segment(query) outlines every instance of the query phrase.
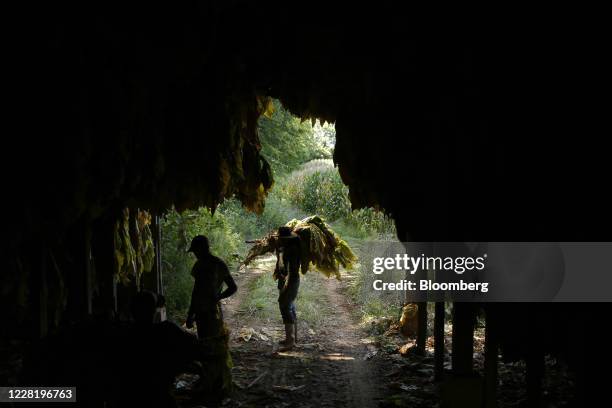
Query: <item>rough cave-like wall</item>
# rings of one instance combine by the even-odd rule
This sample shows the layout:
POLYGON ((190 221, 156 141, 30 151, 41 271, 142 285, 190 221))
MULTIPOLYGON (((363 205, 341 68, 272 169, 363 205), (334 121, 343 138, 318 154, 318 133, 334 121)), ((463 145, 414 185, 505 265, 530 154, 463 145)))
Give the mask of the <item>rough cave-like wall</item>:
MULTIPOLYGON (((538 233, 559 231, 546 212, 558 212, 550 204, 565 195, 557 189, 563 176, 587 174, 591 168, 563 169, 567 161, 595 150, 586 143, 569 143, 554 134, 575 127, 584 108, 576 102, 577 90, 562 86, 561 79, 568 74, 564 58, 578 49, 560 36, 546 43, 533 21, 524 21, 519 34, 501 19, 480 25, 466 19, 459 26, 440 16, 436 24, 418 25, 419 12, 382 3, 376 8, 352 9, 330 6, 315 15, 291 6, 189 2, 175 6, 54 8, 42 11, 29 27, 33 45, 26 60, 21 96, 28 104, 14 151, 23 169, 12 182, 16 218, 11 242, 20 242, 20 235, 45 228, 51 236, 84 215, 95 218, 115 204, 162 210, 174 204, 181 208, 214 204, 236 192, 247 205, 257 210, 271 181, 266 164, 259 155, 255 124, 269 96, 278 97, 295 115, 337 122, 338 142, 335 158, 355 206, 380 205, 395 215, 403 234, 463 238, 496 229, 517 230, 536 217, 546 221, 535 226, 538 233)), ((578 195, 586 191, 584 180, 572 186, 578 195)))
POLYGON ((259 210, 271 181, 268 167, 260 155, 255 125, 268 96, 277 97, 297 116, 336 121, 337 143, 334 157, 356 207, 367 205, 383 207, 397 219, 399 238, 422 240, 556 240, 597 239, 588 226, 596 225, 607 202, 602 190, 602 159, 582 160, 579 167, 571 163, 603 153, 592 142, 593 134, 583 119, 589 103, 580 97, 581 88, 566 84, 565 77, 574 75, 572 59, 583 57, 589 49, 551 24, 541 33, 539 16, 506 22, 495 16, 488 23, 433 15, 424 22, 421 12, 381 2, 376 8, 327 5, 323 8, 234 2, 183 2, 171 5, 45 6, 24 24, 17 62, 21 70, 14 104, 19 107, 11 161, 4 162, 10 217, 6 225, 7 244, 3 246, 9 265, 2 281, 8 296, 29 297, 18 290, 39 262, 31 255, 45 245, 68 265, 65 280, 81 272, 73 241, 103 220, 111 220, 124 206, 160 211, 174 204, 179 208, 213 206, 225 197, 236 193, 248 207, 259 210), (577 142, 556 136, 576 133, 577 142))

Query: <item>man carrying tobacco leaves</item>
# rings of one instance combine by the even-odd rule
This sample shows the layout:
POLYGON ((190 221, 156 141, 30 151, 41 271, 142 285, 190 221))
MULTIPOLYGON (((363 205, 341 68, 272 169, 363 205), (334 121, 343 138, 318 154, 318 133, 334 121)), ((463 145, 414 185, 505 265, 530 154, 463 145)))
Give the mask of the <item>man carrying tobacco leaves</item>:
POLYGON ((300 267, 300 237, 292 231, 290 227, 285 226, 278 229, 278 245, 276 250, 277 258, 277 262, 274 275, 278 281, 279 299, 278 297, 279 306, 285 329, 285 340, 279 342, 287 349, 293 348, 297 339, 297 320, 295 302, 298 293, 300 281, 299 271, 300 267))

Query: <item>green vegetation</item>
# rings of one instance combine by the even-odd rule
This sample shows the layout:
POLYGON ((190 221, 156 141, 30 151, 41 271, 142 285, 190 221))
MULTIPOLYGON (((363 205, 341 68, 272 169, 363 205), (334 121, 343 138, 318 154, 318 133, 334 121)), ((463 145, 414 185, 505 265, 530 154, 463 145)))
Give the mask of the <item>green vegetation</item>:
POLYGON ((269 162, 276 178, 282 177, 297 169, 303 164, 314 159, 331 158, 334 135, 330 137, 330 129, 334 129, 329 125, 321 127, 320 125, 314 126, 309 122, 303 122, 284 109, 278 100, 274 100, 274 112, 270 118, 262 118, 259 122, 259 134, 262 146, 262 154, 269 162))
MULTIPOLYGON (((213 213, 205 208, 179 213, 171 209, 162 220, 162 255, 164 284, 169 316, 174 319, 183 320, 186 314, 193 284, 190 272, 195 259, 186 251, 193 236, 203 234, 209 237, 212 252, 226 261, 231 271, 245 258, 250 246, 244 241, 263 237, 269 232, 293 219, 301 219, 314 214, 322 216, 341 237, 346 240, 360 259, 359 242, 370 239, 394 239, 395 233, 393 222, 388 216, 369 208, 352 211, 348 197, 348 189, 342 182, 338 172, 330 158, 334 144, 334 125, 302 122, 283 109, 278 101, 274 101, 275 111, 270 118, 264 117, 259 121, 259 132, 262 145, 262 153, 271 164, 276 182, 267 199, 263 214, 258 216, 245 210, 236 199, 225 200, 213 213)), ((365 284, 371 273, 365 269, 366 263, 362 262, 354 273, 355 279, 349 279, 352 294, 357 303, 362 306, 363 316, 386 314, 384 300, 365 296, 365 284)), ((262 313, 267 313, 267 308, 272 308, 276 316, 277 302, 269 302, 277 296, 275 283, 269 274, 253 280, 246 306, 262 313)), ((315 294, 322 289, 319 274, 306 274, 307 283, 302 286, 298 303, 301 317, 310 323, 316 324, 318 317, 317 305, 320 301, 315 294)))
POLYGON ((285 192, 286 196, 290 203, 307 213, 320 215, 330 222, 346 217, 351 213, 351 205, 348 196, 348 188, 342 183, 338 171, 334 166, 332 160, 314 160, 305 164, 287 177, 285 192))
MULTIPOLYGON (((401 308, 404 303, 404 296, 403 292, 393 291, 388 292, 372 290, 372 282, 379 277, 372 273, 371 269, 373 254, 369 253, 363 244, 364 240, 356 238, 349 239, 349 243, 359 255, 359 265, 353 271, 344 271, 343 278, 348 284, 347 293, 351 298, 359 307, 358 314, 363 324, 369 324, 374 323, 378 320, 398 320, 401 313, 401 308)), ((389 280, 398 280, 404 277, 391 275, 389 280)))

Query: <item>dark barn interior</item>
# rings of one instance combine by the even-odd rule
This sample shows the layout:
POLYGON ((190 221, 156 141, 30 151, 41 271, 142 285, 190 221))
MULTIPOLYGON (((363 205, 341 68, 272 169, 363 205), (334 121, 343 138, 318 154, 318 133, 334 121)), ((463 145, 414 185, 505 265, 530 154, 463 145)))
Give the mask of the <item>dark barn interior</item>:
MULTIPOLYGON (((6 211, 1 282, 2 357, 24 356, 18 373, 7 369, 0 383, 56 386, 77 380, 82 405, 101 406, 102 372, 76 368, 80 348, 87 347, 90 364, 100 367, 113 343, 110 327, 137 288, 120 286, 115 276, 114 235, 127 207, 131 229, 140 208, 158 216, 169 208, 214 207, 232 194, 255 212, 261 211, 274 177, 260 149, 256 123, 271 98, 278 98, 289 111, 305 120, 318 119, 336 123, 337 139, 334 157, 354 207, 373 206, 385 209, 395 220, 400 241, 604 241, 609 235, 608 164, 594 117, 602 111, 591 96, 599 53, 590 38, 598 33, 568 28, 563 19, 544 12, 491 13, 487 18, 461 19, 455 14, 425 18, 420 11, 383 2, 367 7, 348 5, 263 5, 256 2, 181 2, 143 5, 47 5, 36 10, 23 25, 13 62, 17 71, 14 122, 3 166, 6 211), (45 352, 61 346, 68 354, 45 352)), ((586 406, 586 347, 578 344, 587 329, 597 334, 604 314, 599 304, 483 304, 487 321, 487 347, 527 361, 531 406, 538 406, 543 355, 548 352, 563 357, 577 374, 576 406, 586 406)), ((472 370, 474 305, 457 303, 453 319, 453 377, 469 376, 472 370)), ((485 383, 486 406, 495 406, 495 351, 490 351, 485 383)), ((139 287, 160 291, 158 264, 139 287)), ((155 216, 151 227, 157 242, 155 216)))

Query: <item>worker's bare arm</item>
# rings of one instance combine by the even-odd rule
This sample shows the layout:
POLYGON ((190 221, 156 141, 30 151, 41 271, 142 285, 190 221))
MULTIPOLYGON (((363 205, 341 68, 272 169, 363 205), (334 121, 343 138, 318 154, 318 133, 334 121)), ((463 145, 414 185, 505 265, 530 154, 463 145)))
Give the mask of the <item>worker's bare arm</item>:
POLYGON ((219 300, 232 296, 237 290, 237 286, 230 272, 226 270, 226 273, 224 277, 224 282, 227 286, 227 288, 220 294, 219 299, 219 300))

